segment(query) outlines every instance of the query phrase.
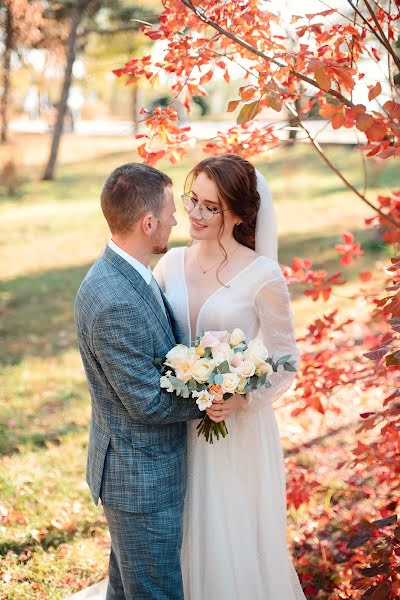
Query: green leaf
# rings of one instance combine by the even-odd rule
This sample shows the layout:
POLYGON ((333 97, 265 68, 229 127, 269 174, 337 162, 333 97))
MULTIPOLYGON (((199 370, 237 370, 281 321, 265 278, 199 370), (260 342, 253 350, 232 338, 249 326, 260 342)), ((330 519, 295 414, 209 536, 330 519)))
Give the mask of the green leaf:
POLYGON ((217 368, 218 373, 225 374, 230 372, 230 367, 228 361, 225 361, 221 363, 217 368))
POLYGON ((214 376, 214 383, 217 385, 221 385, 223 382, 223 376, 222 374, 218 374, 214 376))
POLYGON ((284 368, 284 370, 291 372, 297 372, 297 370, 293 363, 287 362, 285 362, 283 366, 284 368))
POLYGON ((238 116, 237 120, 237 124, 241 125, 255 118, 258 113, 260 109, 259 105, 261 101, 257 100, 243 106, 238 116))
POLYGON ((289 355, 285 355, 279 358, 276 362, 277 365, 282 364, 288 361, 292 356, 293 355, 287 354, 289 355))
POLYGON ((187 386, 190 392, 195 391, 197 391, 197 384, 196 380, 192 379, 191 378, 187 384, 187 386))

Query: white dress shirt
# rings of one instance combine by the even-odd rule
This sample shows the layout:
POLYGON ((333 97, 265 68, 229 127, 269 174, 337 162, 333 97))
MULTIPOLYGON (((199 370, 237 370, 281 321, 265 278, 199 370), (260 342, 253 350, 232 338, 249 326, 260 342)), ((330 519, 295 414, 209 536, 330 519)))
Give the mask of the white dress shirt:
POLYGON ((134 258, 123 250, 113 242, 113 240, 108 241, 108 246, 115 252, 135 268, 138 272, 143 278, 148 285, 150 284, 152 277, 152 271, 150 267, 147 267, 142 263, 134 258))

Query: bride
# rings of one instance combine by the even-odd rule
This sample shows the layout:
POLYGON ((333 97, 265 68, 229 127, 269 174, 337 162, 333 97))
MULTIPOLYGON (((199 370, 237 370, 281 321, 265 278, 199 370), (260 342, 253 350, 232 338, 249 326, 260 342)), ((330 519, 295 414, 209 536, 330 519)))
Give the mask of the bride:
MULTIPOLYGON (((196 422, 188 423, 188 475, 182 560, 185 600, 306 600, 287 552, 285 481, 283 455, 272 403, 291 386, 293 374, 283 370, 269 377, 273 387, 252 392, 246 399, 237 395, 208 409, 209 417, 216 421, 226 419, 229 435, 211 445, 197 435, 196 422)), ((228 155, 203 159, 192 171, 187 179, 188 189, 182 197, 190 222, 190 234, 195 243, 188 247, 173 248, 159 261, 154 274, 172 306, 186 340, 192 340, 206 331, 242 329, 248 339, 261 335, 270 353, 276 358, 288 354, 297 359, 288 290, 277 261, 277 237, 271 197, 264 178, 248 161, 238 156, 228 155)))

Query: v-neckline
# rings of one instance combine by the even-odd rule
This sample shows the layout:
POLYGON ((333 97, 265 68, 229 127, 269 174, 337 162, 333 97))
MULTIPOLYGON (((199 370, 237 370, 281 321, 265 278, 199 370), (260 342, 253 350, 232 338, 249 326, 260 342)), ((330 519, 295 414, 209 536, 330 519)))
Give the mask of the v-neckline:
MULTIPOLYGON (((204 308, 210 300, 212 298, 219 292, 224 289, 231 286, 235 279, 241 275, 255 263, 259 259, 263 256, 259 255, 244 267, 225 284, 227 285, 222 285, 216 288, 202 303, 198 312, 195 324, 195 338, 196 336, 199 318, 204 308)), ((190 309, 189 294, 186 277, 185 261, 186 251, 187 247, 183 247, 182 258, 182 272, 186 298, 186 312, 189 335, 189 343, 192 343, 192 333, 190 309)))

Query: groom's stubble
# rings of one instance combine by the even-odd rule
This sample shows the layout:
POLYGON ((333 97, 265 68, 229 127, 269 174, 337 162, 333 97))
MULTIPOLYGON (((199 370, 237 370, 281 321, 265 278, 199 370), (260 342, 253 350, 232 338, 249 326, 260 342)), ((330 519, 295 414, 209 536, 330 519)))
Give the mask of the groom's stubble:
POLYGON ((160 215, 157 219, 157 226, 152 236, 152 253, 157 255, 164 254, 168 251, 168 242, 172 229, 177 223, 174 214, 176 210, 172 190, 168 185, 165 189, 165 202, 160 215))

